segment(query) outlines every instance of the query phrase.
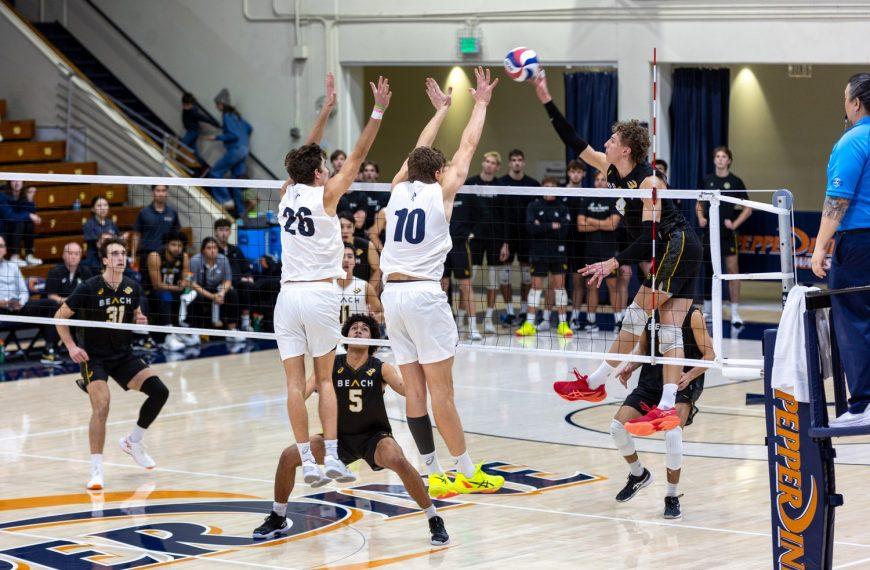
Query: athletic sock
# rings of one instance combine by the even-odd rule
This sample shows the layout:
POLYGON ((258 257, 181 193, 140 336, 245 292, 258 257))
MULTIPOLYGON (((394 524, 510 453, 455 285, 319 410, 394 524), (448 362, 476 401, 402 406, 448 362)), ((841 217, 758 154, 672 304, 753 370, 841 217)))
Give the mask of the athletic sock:
POLYGON ((337 438, 332 440, 324 440, 325 450, 325 455, 333 458, 338 459, 337 444, 337 438))
POLYGON ((457 318, 460 322, 465 318, 466 314, 467 314, 465 310, 461 309, 460 308, 457 312, 457 318))
POLYGON ((505 309, 507 314, 512 316, 516 313, 514 313, 514 308, 513 303, 509 303, 506 305, 506 309, 505 309))
POLYGON ((302 443, 297 443, 297 447, 299 451, 302 462, 305 463, 316 464, 315 460, 311 451, 310 442, 306 442, 302 443))
POLYGON ((587 379, 590 388, 595 389, 606 383, 606 381, 610 374, 614 369, 614 367, 610 366, 605 359, 599 366, 587 379))
POLYGON ((544 310, 542 311, 543 317, 543 322, 549 322, 551 314, 551 310, 544 310))
POLYGON ((491 321, 493 316, 494 309, 492 308, 486 308, 485 313, 485 317, 487 321, 491 321))
POLYGON ((525 302, 521 302, 520 307, 520 313, 527 313, 528 311, 528 304, 525 302))
POLYGON ((629 464, 631 474, 636 477, 642 476, 643 472, 643 467, 639 459, 629 464))
POLYGON ((666 496, 670 497, 674 497, 678 496, 678 484, 676 483, 667 483, 667 487, 666 496))
POLYGON ((430 505, 430 507, 423 509, 426 516, 427 520, 437 516, 436 508, 434 505, 430 505))
POLYGON ((287 507, 287 503, 283 503, 273 502, 273 506, 272 510, 278 515, 282 517, 286 516, 287 507))
POLYGON ((663 410, 668 410, 675 407, 675 400, 677 392, 677 384, 664 384, 663 389, 662 396, 658 405, 659 408, 663 410))
POLYGON ((91 466, 94 468, 102 468, 102 461, 103 455, 101 454, 91 454, 91 466))
POLYGON ((559 318, 559 322, 562 323, 566 322, 567 317, 566 314, 567 313, 561 312, 558 314, 559 318))
POLYGON ((476 470, 474 465, 467 451, 460 456, 454 457, 457 466, 462 473, 468 478, 470 478, 474 476, 476 470))
POLYGON ((469 316, 469 327, 472 331, 477 329, 477 317, 476 315, 473 315, 469 316))
POLYGON ((428 475, 439 473, 443 473, 444 471, 437 457, 436 451, 431 453, 423 454, 420 455, 423 462, 426 473, 428 475))
POLYGON ((595 324, 596 320, 596 313, 591 313, 587 312, 587 322, 590 324, 595 324))
POLYGON ((144 437, 146 430, 138 425, 134 425, 134 426, 128 437, 128 441, 135 443, 141 442, 144 437))

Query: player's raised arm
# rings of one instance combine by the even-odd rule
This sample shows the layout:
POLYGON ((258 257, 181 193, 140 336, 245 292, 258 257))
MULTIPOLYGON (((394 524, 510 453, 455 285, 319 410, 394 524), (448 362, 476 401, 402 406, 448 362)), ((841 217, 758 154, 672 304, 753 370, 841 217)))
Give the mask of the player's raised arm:
POLYGON ((335 82, 333 73, 329 72, 326 78, 326 90, 323 105, 319 114, 304 144, 320 143, 323 137, 326 125, 330 114, 335 107, 336 99, 335 82))
POLYGON ((584 140, 578 136, 573 126, 567 121, 553 101, 549 92, 545 73, 541 69, 533 80, 537 97, 544 106, 548 114, 550 122, 565 145, 569 147, 584 161, 602 172, 607 172, 608 164, 605 154, 595 150, 584 140))
POLYGON ((454 155, 449 168, 443 178, 441 184, 445 200, 452 201, 459 188, 463 185, 468 176, 470 164, 482 134, 487 107, 492 97, 492 93, 500 79, 491 80, 490 70, 479 67, 475 70, 476 87, 469 90, 475 101, 471 116, 461 138, 459 147, 454 155))
POLYGON ((389 105, 391 93, 388 79, 379 76, 377 85, 370 83, 374 98, 374 107, 370 118, 355 145, 338 174, 328 180, 325 186, 324 204, 328 211, 334 211, 341 196, 347 192, 354 180, 361 164, 365 159, 376 137, 385 111, 389 105))
MULTIPOLYGON (((426 78, 426 93, 435 109, 435 113, 420 134, 414 148, 422 146, 431 147, 444 120, 449 109, 452 99, 452 87, 449 87, 445 94, 436 81, 431 78, 426 78)), ((407 180, 408 176, 408 163, 407 158, 398 172, 393 179, 392 186, 396 185, 407 180)))

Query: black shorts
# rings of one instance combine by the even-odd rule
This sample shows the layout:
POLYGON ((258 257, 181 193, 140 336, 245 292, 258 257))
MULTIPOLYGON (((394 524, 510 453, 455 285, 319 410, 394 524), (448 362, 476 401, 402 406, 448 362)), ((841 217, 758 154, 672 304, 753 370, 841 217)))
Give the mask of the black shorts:
POLYGON ((375 471, 384 469, 375 462, 375 452, 380 441, 385 438, 392 438, 392 433, 383 431, 376 431, 367 433, 350 435, 338 434, 338 451, 339 459, 347 465, 359 459, 364 459, 371 469, 375 471))
POLYGON ((587 265, 607 260, 613 258, 618 252, 616 244, 597 241, 590 241, 585 244, 585 249, 583 257, 584 265, 587 265))
POLYGON ((531 275, 541 277, 545 277, 549 274, 565 274, 568 270, 568 262, 566 257, 532 257, 530 267, 531 275))
POLYGON ((492 267, 498 267, 503 265, 508 262, 500 262, 500 253, 504 241, 494 239, 485 237, 476 237, 470 241, 471 246, 473 265, 482 266, 485 258, 487 266, 492 267))
MULTIPOLYGON (((725 228, 721 228, 720 233, 720 251, 722 256, 726 257, 734 255, 738 255, 739 249, 739 234, 733 230, 729 230, 725 228)), ((704 232, 703 243, 703 247, 705 256, 708 260, 711 254, 710 247, 710 235, 709 229, 704 232)))
POLYGON ((443 277, 448 278, 451 272, 456 279, 470 279, 472 276, 472 255, 468 240, 457 240, 454 242, 453 247, 447 256, 445 261, 443 277))
MULTIPOLYGON (((657 257, 657 265, 655 283, 655 288, 676 298, 695 299, 695 284, 699 274, 703 257, 703 253, 700 242, 692 230, 674 230, 668 242, 664 246, 663 253, 657 257)), ((649 275, 643 284, 652 288, 652 279, 649 275)))
MULTIPOLYGON (((627 396, 622 405, 632 407, 643 415, 645 412, 641 404, 651 407, 658 405, 661 399, 663 389, 661 383, 656 386, 642 382, 627 396)), ((694 417, 699 410, 696 403, 704 389, 704 378, 701 376, 693 381, 684 389, 677 392, 675 402, 689 404, 691 407, 685 426, 691 425, 694 417)))
POLYGON ((108 357, 91 357, 89 361, 80 363, 81 381, 77 382, 80 388, 87 392, 87 386, 90 382, 99 381, 108 381, 109 376, 126 391, 129 383, 139 372, 148 368, 148 364, 132 353, 125 353, 108 357))

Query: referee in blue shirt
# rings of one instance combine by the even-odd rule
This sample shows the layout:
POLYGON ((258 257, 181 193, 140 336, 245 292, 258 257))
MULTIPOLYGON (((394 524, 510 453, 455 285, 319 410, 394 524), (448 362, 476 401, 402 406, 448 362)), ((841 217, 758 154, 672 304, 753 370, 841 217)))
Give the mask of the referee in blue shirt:
MULTIPOLYGON (((825 277, 824 260, 829 241, 836 234, 836 241, 827 283, 831 290, 870 285, 870 73, 860 73, 851 77, 845 89, 845 104, 846 122, 849 129, 834 146, 827 168, 827 187, 820 227, 812 259, 812 271, 820 278, 825 277)), ((870 293, 832 296, 832 313, 840 355, 850 392, 850 411, 830 422, 832 426, 850 426, 870 425, 870 293)))

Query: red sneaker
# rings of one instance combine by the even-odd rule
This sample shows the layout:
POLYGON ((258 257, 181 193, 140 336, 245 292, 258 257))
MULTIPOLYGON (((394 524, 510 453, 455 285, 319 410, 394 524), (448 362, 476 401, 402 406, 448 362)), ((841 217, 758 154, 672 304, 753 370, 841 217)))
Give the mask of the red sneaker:
POLYGON ((574 367, 573 371, 576 381, 558 381, 553 384, 553 389, 559 396, 568 401, 584 400, 591 402, 599 402, 605 399, 607 395, 605 385, 602 385, 597 388, 593 389, 588 385, 588 376, 582 375, 574 367))
POLYGON ((681 421, 675 409, 662 410, 656 406, 650 408, 644 404, 641 405, 646 412, 643 416, 630 420, 624 424, 626 430, 633 435, 640 436, 647 436, 658 431, 665 431, 673 429, 679 426, 681 421))

